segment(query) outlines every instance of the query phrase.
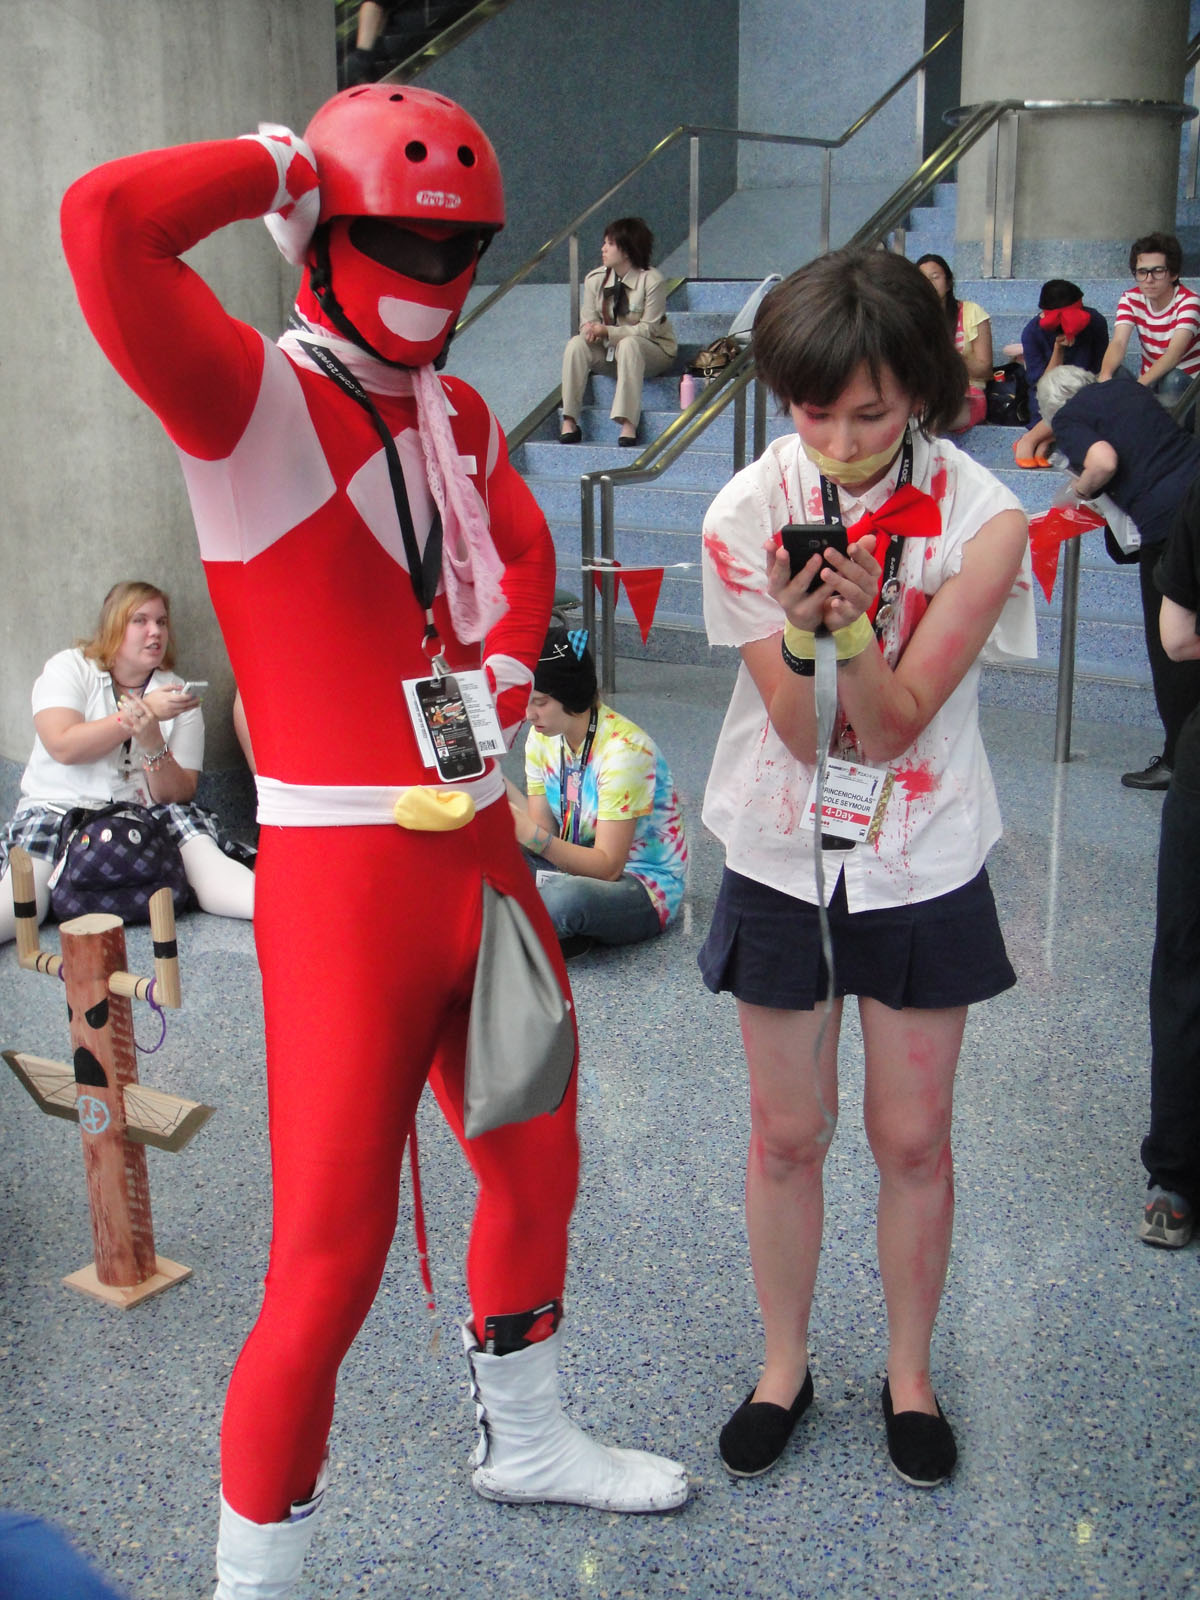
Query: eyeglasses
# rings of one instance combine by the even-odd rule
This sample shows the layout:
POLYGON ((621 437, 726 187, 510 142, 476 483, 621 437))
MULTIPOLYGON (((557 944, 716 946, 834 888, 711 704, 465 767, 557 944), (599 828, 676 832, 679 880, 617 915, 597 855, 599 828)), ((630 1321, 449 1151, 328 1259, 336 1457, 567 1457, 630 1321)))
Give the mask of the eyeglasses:
POLYGON ((1149 267, 1135 267, 1134 276, 1139 279, 1158 279, 1166 276, 1170 269, 1164 265, 1149 267))

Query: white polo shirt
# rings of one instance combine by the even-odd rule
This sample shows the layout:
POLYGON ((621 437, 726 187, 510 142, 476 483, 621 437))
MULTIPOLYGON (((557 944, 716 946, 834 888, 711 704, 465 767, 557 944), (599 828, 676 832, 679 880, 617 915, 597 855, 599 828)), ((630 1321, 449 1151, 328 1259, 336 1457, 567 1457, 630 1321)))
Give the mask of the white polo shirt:
MULTIPOLYGON (((878 839, 846 851, 825 851, 823 863, 827 896, 844 871, 848 908, 853 911, 912 903, 949 892, 973 879, 1001 831, 998 804, 977 721, 978 660, 905 753, 886 765, 896 780, 878 839)), ((815 904, 814 833, 802 820, 815 769, 795 759, 770 724, 764 704, 743 661, 716 749, 704 801, 703 821, 724 845, 730 870, 815 904)), ((767 591, 765 542, 787 522, 823 521, 818 473, 793 435, 773 442, 758 460, 735 476, 714 500, 705 519, 703 580, 706 624, 710 643, 737 646, 782 634, 784 613, 767 591)), ((991 518, 1020 504, 993 476, 946 440, 927 441, 914 429, 913 484, 931 494, 941 509, 943 532, 933 540, 905 539, 897 576, 902 590, 883 638, 885 656, 893 666, 933 594, 960 569, 964 544, 991 518)), ((980 660, 993 656, 1036 657, 1036 632, 1028 550, 1020 572, 980 660)), ((846 525, 881 506, 894 490, 899 461, 884 479, 857 498, 840 490, 841 511, 846 525)))
MULTIPOLYGON (((147 803, 140 760, 133 760, 132 770, 123 772, 120 747, 95 763, 66 764, 55 761, 35 734, 34 747, 21 780, 21 792, 27 803, 99 807, 117 799, 147 803)), ((79 711, 85 721, 96 721, 116 712, 116 702, 110 674, 91 661, 78 648, 61 651, 48 660, 32 691, 32 713, 58 707, 79 711)), ((159 723, 164 738, 181 768, 201 771, 204 751, 204 723, 199 707, 159 723)), ((168 687, 182 682, 174 672, 154 671, 149 689, 168 687)))

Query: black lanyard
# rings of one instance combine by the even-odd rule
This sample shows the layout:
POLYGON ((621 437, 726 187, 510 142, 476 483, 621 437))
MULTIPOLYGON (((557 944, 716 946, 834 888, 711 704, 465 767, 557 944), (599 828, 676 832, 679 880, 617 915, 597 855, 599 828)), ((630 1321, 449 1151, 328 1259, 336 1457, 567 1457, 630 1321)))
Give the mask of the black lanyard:
POLYGON ((598 711, 593 707, 582 747, 578 770, 578 794, 569 808, 567 797, 567 742, 565 734, 560 755, 560 803, 562 810, 560 825, 560 837, 566 841, 570 835, 571 842, 578 842, 584 775, 589 763, 598 722, 598 711))
POLYGON ((363 386, 331 351, 319 344, 300 339, 299 343, 320 368, 368 413, 383 444, 414 595, 426 618, 424 639, 428 653, 436 658, 441 648, 432 609, 441 570, 443 531, 440 512, 435 509, 423 555, 419 547, 402 466, 392 433, 363 386))
MULTIPOLYGON (((874 628, 877 638, 881 638, 884 627, 892 614, 891 603, 899 589, 896 577, 903 550, 903 539, 892 538, 885 553, 880 584, 880 597, 888 590, 887 599, 876 610, 874 628)), ((821 473, 820 486, 825 523, 829 524, 842 522, 837 487, 821 473)), ((912 483, 914 456, 910 430, 906 427, 901 448, 900 465, 893 493, 901 487, 912 483)))

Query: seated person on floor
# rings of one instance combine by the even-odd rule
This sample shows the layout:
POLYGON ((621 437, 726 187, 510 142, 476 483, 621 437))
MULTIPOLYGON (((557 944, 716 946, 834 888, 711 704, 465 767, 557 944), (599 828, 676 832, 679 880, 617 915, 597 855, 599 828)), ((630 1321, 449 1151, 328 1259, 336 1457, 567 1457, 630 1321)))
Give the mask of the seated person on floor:
POLYGON ((1083 304, 1082 290, 1069 280, 1054 279, 1044 282, 1039 295, 1039 314, 1027 323, 1021 333, 1021 351, 1029 384, 1030 419, 1033 424, 1040 420, 1035 386, 1044 374, 1064 365, 1076 366, 1098 374, 1109 343, 1108 324, 1100 311, 1083 304))
POLYGON ((525 751, 527 797, 510 784, 509 797, 518 841, 537 862, 539 888, 559 939, 590 938, 606 944, 630 944, 659 935, 676 914, 684 894, 687 854, 681 808, 666 761, 646 733, 599 699, 595 667, 583 632, 556 625, 551 627, 536 668, 527 714, 532 724, 525 751))
POLYGON ((255 874, 222 852, 215 815, 194 803, 204 750, 204 727, 199 698, 187 693, 173 668, 174 648, 168 596, 148 582, 127 581, 116 584, 105 598, 94 635, 48 660, 32 691, 35 743, 21 782, 21 799, 13 818, 0 832, 0 943, 15 938, 8 851, 20 844, 32 857, 39 922, 48 914, 50 879, 60 846, 60 825, 67 811, 80 806, 98 809, 117 800, 146 805, 179 847, 187 879, 201 910, 248 920, 253 915, 255 874))
POLYGON ((969 380, 962 407, 948 432, 962 432, 984 421, 987 413, 985 387, 993 372, 993 347, 989 314, 975 302, 956 298, 954 291, 954 275, 946 259, 937 253, 926 253, 915 263, 937 292, 955 349, 963 358, 969 380))
POLYGON ((618 444, 623 447, 637 446, 644 378, 658 376, 669 369, 677 353, 677 337, 665 313, 667 288, 663 275, 651 266, 653 234, 641 217, 626 217, 608 223, 601 248, 602 266, 587 274, 583 284, 579 333, 569 339, 563 354, 561 443, 576 444, 583 440, 579 422, 588 375, 608 370, 617 380, 610 418, 619 424, 618 444))
POLYGON ((1183 253, 1177 237, 1163 233, 1153 233, 1134 240, 1128 260, 1137 284, 1121 296, 1116 315, 1116 327, 1099 371, 1100 382, 1108 381, 1124 361, 1131 332, 1136 328, 1141 352, 1141 367, 1137 381, 1153 390, 1168 405, 1180 396, 1200 370, 1200 296, 1179 281, 1183 253))

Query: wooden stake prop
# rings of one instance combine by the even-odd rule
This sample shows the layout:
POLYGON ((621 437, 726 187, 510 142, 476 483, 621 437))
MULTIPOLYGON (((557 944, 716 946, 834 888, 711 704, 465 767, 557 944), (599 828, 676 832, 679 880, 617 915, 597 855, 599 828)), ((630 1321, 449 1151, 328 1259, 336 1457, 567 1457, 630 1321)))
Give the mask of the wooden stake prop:
POLYGON ((154 1243, 144 1145, 180 1150, 211 1115, 213 1108, 138 1085, 131 999, 179 1008, 181 1001, 171 890, 160 889, 149 902, 156 971, 153 980, 127 973, 124 925, 118 916, 90 913, 61 924, 62 956, 39 950, 32 863, 19 846, 9 853, 20 966, 65 980, 74 1067, 17 1052, 3 1051, 5 1059, 44 1112, 80 1123, 96 1260, 63 1280, 68 1286, 126 1308, 191 1275, 190 1269, 156 1255, 154 1243))

